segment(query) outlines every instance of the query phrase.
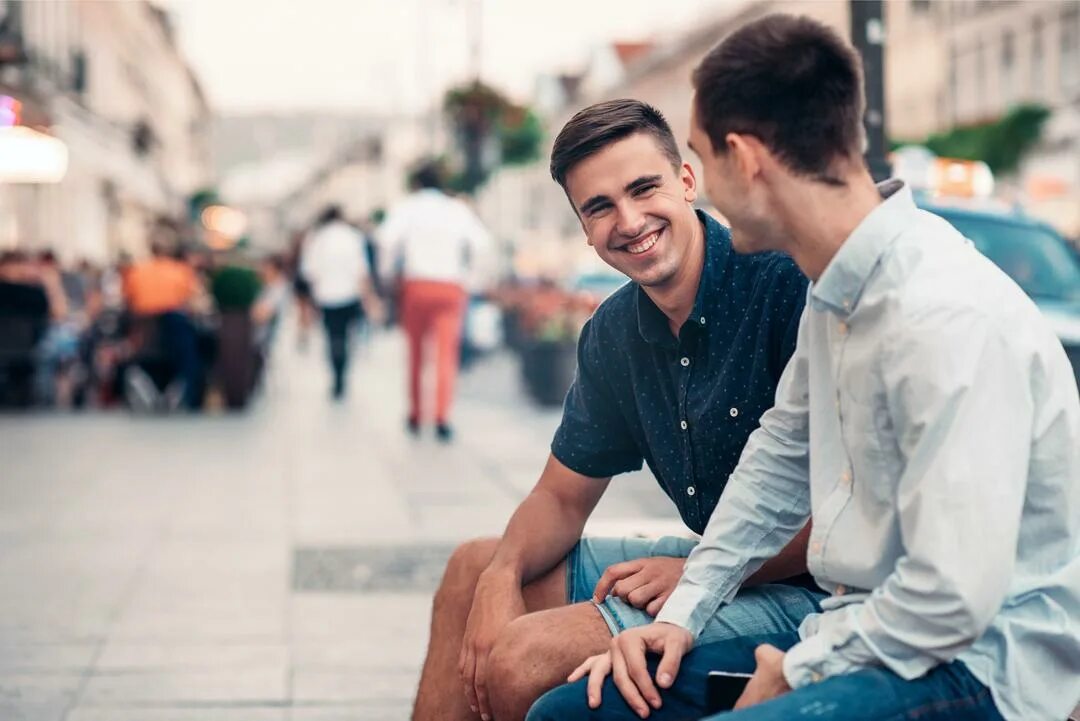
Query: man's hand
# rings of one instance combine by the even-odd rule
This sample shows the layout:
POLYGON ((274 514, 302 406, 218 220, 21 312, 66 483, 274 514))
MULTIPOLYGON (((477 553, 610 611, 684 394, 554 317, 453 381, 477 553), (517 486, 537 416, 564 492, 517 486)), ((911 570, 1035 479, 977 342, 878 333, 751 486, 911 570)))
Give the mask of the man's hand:
POLYGON ((676 586, 682 574, 686 558, 656 556, 615 564, 607 568, 594 589, 593 601, 599 604, 609 595, 617 596, 636 608, 643 609, 651 616, 656 616, 676 586))
POLYGON ((737 702, 734 708, 739 709, 750 707, 770 700, 791 691, 783 673, 784 652, 770 645, 760 645, 755 649, 756 670, 737 702))
POLYGON ((612 641, 609 653, 589 658, 570 675, 569 681, 575 681, 589 674, 588 688, 589 706, 595 708, 600 705, 600 693, 604 678, 611 672, 616 686, 630 707, 642 718, 647 718, 651 710, 660 708, 661 700, 657 685, 665 690, 674 683, 682 658, 693 647, 693 636, 685 629, 668 623, 653 623, 646 626, 630 629, 619 634, 612 641), (655 684, 649 674, 646 663, 646 651, 661 655, 655 684))
POLYGON ((512 578, 486 570, 478 580, 470 613, 467 621, 459 663, 459 671, 470 707, 486 721, 492 718, 486 684, 486 670, 489 655, 499 634, 510 622, 526 613, 525 605, 520 584, 512 578))

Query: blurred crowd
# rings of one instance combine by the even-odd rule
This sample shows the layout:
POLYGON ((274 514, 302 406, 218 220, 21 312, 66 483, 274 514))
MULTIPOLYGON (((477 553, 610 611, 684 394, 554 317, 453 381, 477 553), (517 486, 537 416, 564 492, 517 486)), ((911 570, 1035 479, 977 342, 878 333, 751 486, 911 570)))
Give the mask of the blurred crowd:
POLYGON ((241 406, 256 386, 259 372, 289 289, 285 258, 269 255, 252 268, 208 253, 186 251, 179 242, 178 225, 163 218, 154 225, 149 242, 150 256, 137 260, 124 256, 104 268, 84 261, 66 266, 49 250, 32 253, 11 250, 0 255, 0 406, 69 408, 127 406, 139 409, 202 409, 210 399, 223 395, 230 405, 239 396, 241 406), (239 349, 221 332, 228 327, 228 336, 239 336, 239 349))

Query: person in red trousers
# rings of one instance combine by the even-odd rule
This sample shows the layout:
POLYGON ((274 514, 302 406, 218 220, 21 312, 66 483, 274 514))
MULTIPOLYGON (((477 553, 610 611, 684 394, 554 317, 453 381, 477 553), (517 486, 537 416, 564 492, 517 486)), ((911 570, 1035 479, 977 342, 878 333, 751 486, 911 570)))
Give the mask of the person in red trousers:
POLYGON ((437 437, 447 443, 453 436, 450 415, 459 366, 462 329, 468 300, 468 286, 481 267, 491 245, 490 235, 472 209, 462 201, 446 194, 442 189, 439 168, 433 163, 426 163, 413 174, 413 192, 390 210, 378 233, 379 251, 384 277, 397 276, 401 283, 401 321, 408 343, 409 369, 409 412, 406 429, 414 435, 418 435, 423 420, 422 379, 426 355, 433 347, 436 364, 436 391, 434 413, 437 437))

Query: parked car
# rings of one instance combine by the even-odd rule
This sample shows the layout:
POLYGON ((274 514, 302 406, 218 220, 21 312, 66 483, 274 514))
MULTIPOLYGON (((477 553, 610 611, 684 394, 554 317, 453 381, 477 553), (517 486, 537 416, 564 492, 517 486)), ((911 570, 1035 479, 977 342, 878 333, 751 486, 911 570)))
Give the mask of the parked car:
POLYGON ((945 219, 974 243, 975 247, 1009 275, 1039 307, 1061 340, 1080 384, 1080 257, 1064 238, 1049 225, 1020 214, 927 202, 919 203, 925 209, 945 219))

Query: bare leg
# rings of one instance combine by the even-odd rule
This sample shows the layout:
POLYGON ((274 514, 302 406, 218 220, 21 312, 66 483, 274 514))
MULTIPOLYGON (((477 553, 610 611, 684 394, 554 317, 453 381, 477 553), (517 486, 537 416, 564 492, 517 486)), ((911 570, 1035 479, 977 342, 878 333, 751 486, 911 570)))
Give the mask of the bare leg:
POLYGON ((609 649, 612 636, 600 613, 594 605, 586 602, 528 614, 511 623, 500 637, 491 653, 488 666, 490 701, 495 721, 523 721, 531 705, 545 692, 565 682, 568 675, 587 657, 609 649))
MULTIPOLYGON (((480 718, 468 706, 458 672, 458 662, 465 629, 477 579, 490 562, 498 544, 498 539, 480 539, 464 543, 456 549, 449 562, 441 584, 434 598, 430 638, 413 712, 413 721, 469 721, 480 718)), ((525 587, 523 592, 527 610, 531 612, 566 605, 566 572, 564 561, 546 575, 525 587)))

